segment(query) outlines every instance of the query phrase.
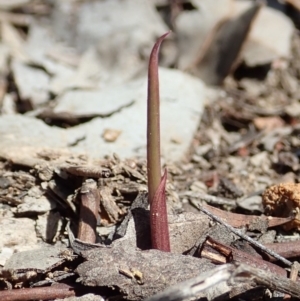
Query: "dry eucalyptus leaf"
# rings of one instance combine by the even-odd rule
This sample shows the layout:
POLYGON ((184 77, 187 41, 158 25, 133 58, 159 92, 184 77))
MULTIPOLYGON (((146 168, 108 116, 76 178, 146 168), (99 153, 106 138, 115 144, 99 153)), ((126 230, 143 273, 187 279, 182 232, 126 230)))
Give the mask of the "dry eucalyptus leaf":
POLYGON ((104 248, 91 250, 83 252, 83 256, 87 261, 79 265, 76 271, 80 276, 79 281, 85 285, 90 286, 107 286, 113 288, 118 288, 125 298, 131 300, 141 300, 154 294, 164 289, 169 286, 196 276, 213 268, 213 264, 206 260, 193 257, 154 250, 141 251, 123 248, 122 246, 118 246, 111 248, 104 248))
POLYGON ((245 228, 251 230, 251 231, 256 230, 264 233, 269 228, 285 224, 291 221, 290 217, 285 218, 273 217, 268 217, 264 215, 248 215, 230 212, 216 208, 207 204, 203 203, 202 206, 217 217, 221 218, 225 222, 233 227, 238 228, 245 228))

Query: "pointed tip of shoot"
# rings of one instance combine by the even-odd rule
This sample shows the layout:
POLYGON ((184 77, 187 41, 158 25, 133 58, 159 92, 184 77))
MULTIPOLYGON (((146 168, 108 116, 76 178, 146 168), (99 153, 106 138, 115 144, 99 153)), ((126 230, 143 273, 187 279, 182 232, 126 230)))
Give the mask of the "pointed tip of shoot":
POLYGON ((166 168, 165 171, 161 179, 158 187, 156 191, 152 202, 150 206, 150 216, 151 234, 152 248, 157 249, 163 251, 170 252, 170 244, 169 233, 167 212, 166 197, 166 190, 167 172, 166 168))
POLYGON ((156 64, 158 61, 158 55, 161 44, 166 37, 172 32, 170 31, 167 32, 158 38, 152 49, 150 56, 149 63, 149 69, 151 63, 153 64, 155 60, 156 64))

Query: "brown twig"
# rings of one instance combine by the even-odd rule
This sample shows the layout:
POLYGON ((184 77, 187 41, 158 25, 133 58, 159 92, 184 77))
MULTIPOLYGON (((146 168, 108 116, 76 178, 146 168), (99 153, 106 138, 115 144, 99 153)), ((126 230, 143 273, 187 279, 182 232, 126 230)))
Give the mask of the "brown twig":
POLYGON ((191 299, 198 297, 200 292, 204 291, 212 287, 217 286, 221 283, 226 283, 230 279, 233 272, 234 266, 229 264, 228 265, 224 265, 214 268, 213 270, 202 273, 198 276, 188 280, 169 287, 163 291, 156 294, 146 299, 146 301, 177 301, 191 299))
POLYGON ((40 300, 46 300, 53 299, 70 297, 75 295, 74 287, 70 286, 66 284, 58 284, 51 286, 47 287, 33 288, 17 289, 2 291, 0 293, 1 301, 19 301, 40 300))
MULTIPOLYGON (((291 267, 289 278, 292 281, 296 282, 298 278, 298 275, 300 267, 299 263, 296 260, 291 267)), ((290 299, 291 297, 291 295, 289 294, 285 294, 284 299, 290 299)))
POLYGON ((217 263, 242 263, 258 268, 264 269, 276 274, 280 276, 287 276, 286 270, 276 265, 262 259, 258 257, 237 249, 230 246, 225 245, 215 240, 210 237, 208 237, 201 247, 199 254, 202 257, 213 260, 221 260, 217 263), (217 257, 215 253, 210 250, 212 249, 217 251, 219 255, 223 255, 218 257, 217 257))
POLYGON ((83 184, 81 190, 80 218, 77 238, 85 242, 92 243, 96 243, 96 229, 99 212, 100 204, 100 197, 99 193, 97 189, 97 183, 91 179, 87 179, 83 184))
POLYGON ((297 281, 298 277, 299 269, 300 271, 300 266, 298 262, 296 261, 292 263, 294 264, 292 265, 289 278, 293 281, 297 281))
POLYGON ((290 295, 294 297, 300 298, 300 291, 299 284, 285 277, 279 276, 275 274, 265 270, 242 264, 238 265, 233 274, 233 278, 248 277, 250 276, 252 280, 253 280, 259 285, 263 285, 273 290, 276 290, 290 295))

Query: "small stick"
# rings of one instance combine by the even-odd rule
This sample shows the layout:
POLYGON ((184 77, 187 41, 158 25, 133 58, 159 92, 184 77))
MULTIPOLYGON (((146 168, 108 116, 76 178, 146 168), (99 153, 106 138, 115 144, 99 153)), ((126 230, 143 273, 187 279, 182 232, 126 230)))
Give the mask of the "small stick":
MULTIPOLYGON (((297 282, 298 275, 300 267, 299 263, 296 261, 294 262, 292 263, 294 264, 292 264, 290 273, 289 278, 292 281, 297 282)), ((291 295, 289 294, 285 294, 284 299, 290 299, 291 297, 291 295)))
POLYGON ((1 297, 1 301, 13 301, 46 300, 70 297, 76 294, 73 287, 66 284, 59 283, 55 285, 47 287, 33 288, 16 289, 3 291, 0 292, 1 297))
POLYGON ((226 263, 242 263, 247 264, 254 267, 263 269, 271 272, 280 276, 287 276, 287 271, 284 269, 274 264, 257 257, 245 252, 223 244, 215 240, 210 237, 208 237, 204 243, 199 253, 200 256, 206 258, 210 259, 211 256, 213 260, 217 260, 221 259, 219 263, 224 263, 224 259, 226 263), (216 254, 211 252, 211 248, 219 253, 217 254, 222 254, 225 258, 219 258, 215 256, 216 254))
POLYGON ((291 267, 291 270, 289 278, 293 281, 297 281, 298 271, 299 273, 300 267, 300 266, 298 262, 297 261, 293 262, 293 263, 291 267))
POLYGON ((234 228, 226 223, 221 219, 211 213, 206 209, 204 208, 199 204, 191 200, 191 203, 197 208, 209 216, 214 220, 225 226, 228 229, 238 236, 244 239, 253 245, 257 247, 266 253, 272 256, 283 263, 288 266, 292 266, 292 262, 284 258, 278 254, 271 250, 267 248, 258 242, 246 235, 241 232, 241 231, 234 228))
POLYGON ((217 287, 221 283, 226 283, 230 279, 233 272, 234 266, 229 264, 225 264, 211 270, 201 274, 193 278, 183 282, 175 284, 161 292, 158 293, 146 299, 145 301, 177 301, 189 299, 194 298, 198 296, 200 292, 204 291, 211 287, 217 287))
POLYGON ((253 267, 248 265, 241 264, 236 267, 233 273, 233 280, 242 277, 249 277, 253 280, 259 285, 263 285, 273 290, 276 290, 290 295, 297 298, 300 298, 300 292, 299 283, 291 280, 285 277, 279 276, 269 271, 264 270, 253 267))
POLYGON ((96 242, 96 229, 98 217, 98 213, 100 206, 100 197, 99 193, 97 189, 97 182, 91 179, 87 179, 83 184, 81 190, 80 218, 77 238, 82 241, 92 244, 96 242))

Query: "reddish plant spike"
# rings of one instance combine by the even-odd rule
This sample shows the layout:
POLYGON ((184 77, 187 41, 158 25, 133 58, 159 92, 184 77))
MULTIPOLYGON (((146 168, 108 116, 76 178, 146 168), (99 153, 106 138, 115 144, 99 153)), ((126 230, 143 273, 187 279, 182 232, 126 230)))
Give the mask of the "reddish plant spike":
POLYGON ((148 179, 148 183, 149 203, 151 203, 160 181, 161 177, 160 149, 160 130, 159 91, 158 63, 158 57, 159 49, 161 44, 164 39, 170 32, 167 32, 158 39, 154 46, 150 55, 148 70, 148 83, 147 106, 147 161, 148 179))
POLYGON ((166 186, 167 174, 166 168, 164 174, 162 177, 153 199, 150 205, 150 216, 151 234, 152 248, 167 252, 170 252, 170 244, 169 233, 167 212, 166 195, 165 190, 166 186))

